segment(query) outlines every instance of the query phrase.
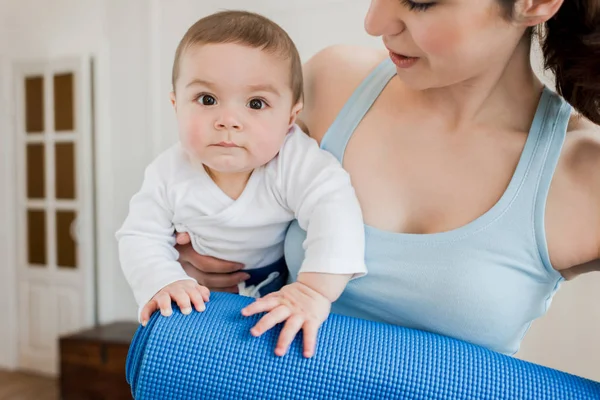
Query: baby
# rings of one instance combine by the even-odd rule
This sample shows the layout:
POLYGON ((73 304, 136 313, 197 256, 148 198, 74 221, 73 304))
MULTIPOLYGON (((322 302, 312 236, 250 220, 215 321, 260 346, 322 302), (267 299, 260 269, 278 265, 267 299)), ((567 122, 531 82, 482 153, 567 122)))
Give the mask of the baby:
POLYGON ((332 155, 323 150, 294 123, 302 107, 302 81, 301 62, 296 47, 283 29, 265 17, 243 11, 225 11, 200 19, 185 34, 176 51, 173 68, 171 101, 177 117, 180 141, 157 157, 147 168, 141 189, 131 198, 129 214, 117 234, 121 267, 139 306, 139 319, 144 326, 153 312, 159 309, 163 316, 172 315, 171 302, 175 302, 184 314, 204 310, 210 291, 187 275, 177 260, 175 232, 188 232, 193 247, 198 253, 243 264, 251 279, 240 286, 240 293, 258 298, 241 312, 246 316, 267 312, 250 331, 256 336, 285 321, 274 353, 283 356, 299 330, 303 330, 303 355, 308 358, 314 354, 319 327, 328 317, 331 305, 340 295, 350 280, 367 274, 364 259, 364 229, 360 207, 348 175, 332 155), (283 258, 283 242, 288 225, 295 218, 307 232, 306 255, 296 282, 286 285, 286 267, 283 258))

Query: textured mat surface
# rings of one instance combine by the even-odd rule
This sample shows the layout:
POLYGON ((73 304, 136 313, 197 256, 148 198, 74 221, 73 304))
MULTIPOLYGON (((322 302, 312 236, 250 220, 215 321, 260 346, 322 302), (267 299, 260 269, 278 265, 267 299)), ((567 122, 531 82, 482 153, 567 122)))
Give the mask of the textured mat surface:
POLYGON ((301 336, 297 337, 287 355, 281 358, 273 354, 280 329, 274 329, 259 338, 252 337, 248 331, 260 317, 242 317, 239 311, 253 299, 222 293, 212 293, 206 311, 183 316, 177 308, 169 319, 155 313, 145 328, 139 328, 132 341, 127 361, 127 378, 135 399, 432 399, 600 399, 600 383, 595 382, 499 354, 459 341, 428 333, 335 315, 331 316, 321 328, 316 356, 307 360, 301 356, 301 336))

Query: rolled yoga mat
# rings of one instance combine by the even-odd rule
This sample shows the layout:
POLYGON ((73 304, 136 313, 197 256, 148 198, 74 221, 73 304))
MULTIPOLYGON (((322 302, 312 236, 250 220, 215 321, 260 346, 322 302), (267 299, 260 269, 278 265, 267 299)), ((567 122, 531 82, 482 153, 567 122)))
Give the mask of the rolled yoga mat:
POLYGON ((239 311, 254 299, 226 293, 212 293, 206 311, 185 316, 175 306, 172 317, 162 317, 158 312, 154 314, 145 328, 139 327, 130 346, 126 369, 126 377, 135 399, 253 399, 478 399, 562 399, 577 400, 600 399, 600 383, 496 353, 471 344, 430 333, 332 314, 320 329, 316 354, 312 359, 303 359, 301 335, 297 336, 286 356, 280 358, 273 353, 281 326, 269 331, 260 338, 254 337, 248 332, 261 316, 243 317, 239 311))

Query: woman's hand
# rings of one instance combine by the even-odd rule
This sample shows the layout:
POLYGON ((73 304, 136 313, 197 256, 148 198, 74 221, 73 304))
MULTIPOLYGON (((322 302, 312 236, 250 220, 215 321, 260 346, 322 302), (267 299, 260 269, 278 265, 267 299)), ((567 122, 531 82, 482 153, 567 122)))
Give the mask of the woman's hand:
POLYGON ((213 291, 236 293, 238 292, 238 284, 248 279, 250 275, 240 271, 244 266, 241 264, 222 260, 211 257, 198 254, 192 247, 190 238, 187 233, 177 233, 177 243, 176 248, 180 256, 178 260, 188 275, 196 280, 200 285, 204 286, 213 291))

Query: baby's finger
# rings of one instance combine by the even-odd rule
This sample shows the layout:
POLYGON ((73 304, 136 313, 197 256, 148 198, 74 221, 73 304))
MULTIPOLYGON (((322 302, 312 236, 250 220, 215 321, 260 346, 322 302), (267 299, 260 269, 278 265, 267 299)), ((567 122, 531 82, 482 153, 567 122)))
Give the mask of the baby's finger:
POLYGON ((279 356, 284 356, 287 352, 290 345, 293 341, 296 335, 300 330, 304 322, 303 318, 297 315, 294 315, 287 320, 280 334, 278 342, 275 350, 275 354, 279 356))
POLYGON ((292 314, 288 307, 283 306, 279 306, 273 310, 266 315, 261 318, 258 322, 251 330, 251 334, 255 336, 259 336, 279 323, 287 319, 292 314))
POLYGON ((187 315, 191 313, 192 309, 190 299, 190 297, 186 291, 182 289, 177 289, 179 290, 174 290, 171 294, 171 298, 175 301, 181 310, 182 314, 187 315))
POLYGON ((144 306, 140 314, 141 324, 144 326, 146 326, 150 317, 157 308, 157 303, 152 299, 144 306))
POLYGON ((200 293, 204 302, 208 302, 210 298, 210 290, 206 287, 201 285, 197 288, 200 293))
POLYGON ((267 312, 272 310, 280 305, 280 298, 276 296, 270 296, 272 297, 266 296, 268 297, 260 298, 255 301, 241 310, 242 315, 249 316, 257 314, 263 312, 267 312))
POLYGON ((191 302, 194 306, 195 309, 199 312, 203 312, 206 308, 203 297, 201 291, 197 288, 187 289, 187 293, 191 302))
POLYGON ((304 357, 309 358, 313 356, 315 352, 317 336, 320 325, 318 323, 308 320, 310 321, 306 321, 302 327, 303 335, 303 353, 304 357))
POLYGON ((155 300, 159 307, 162 315, 166 317, 169 317, 172 313, 171 301, 171 297, 168 293, 164 292, 160 292, 155 296, 155 300))

